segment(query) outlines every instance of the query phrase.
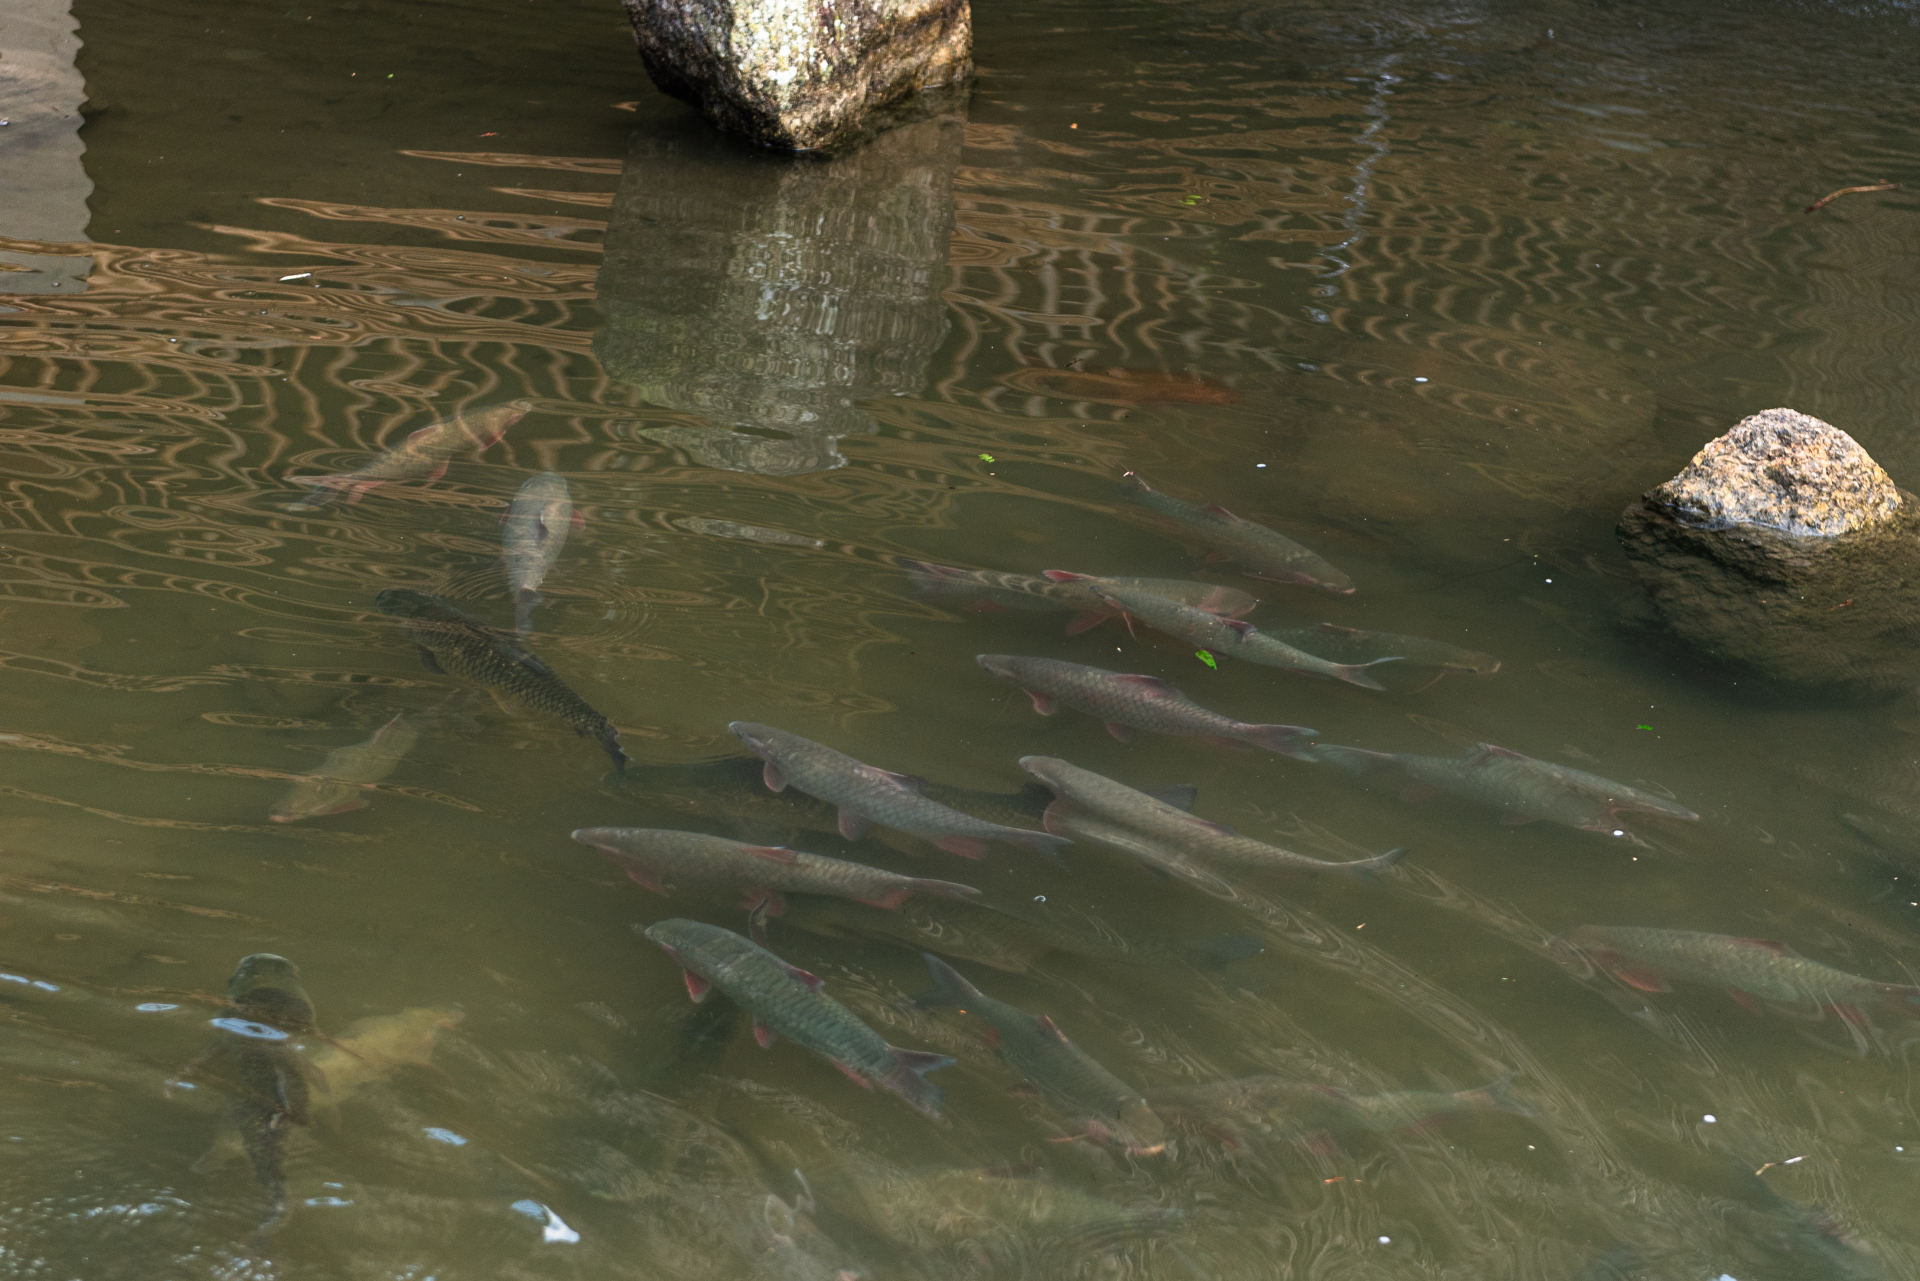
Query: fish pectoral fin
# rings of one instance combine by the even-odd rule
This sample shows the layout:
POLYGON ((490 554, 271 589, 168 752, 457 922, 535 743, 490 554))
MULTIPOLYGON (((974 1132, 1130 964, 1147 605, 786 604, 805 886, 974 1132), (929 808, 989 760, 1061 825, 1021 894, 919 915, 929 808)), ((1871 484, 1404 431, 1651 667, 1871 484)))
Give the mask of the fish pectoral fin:
POLYGON ((850 841, 860 839, 872 826, 872 818, 860 810, 843 805, 838 808, 837 826, 842 837, 850 841))
POLYGON ((1102 610, 1092 610, 1076 614, 1069 622, 1066 629, 1067 636, 1078 635, 1097 627, 1113 616, 1112 611, 1102 610))
POLYGON ((1058 701, 1051 696, 1042 692, 1031 689, 1025 690, 1032 703, 1035 712, 1044 716, 1052 716, 1058 712, 1058 701))
POLYGON ((1219 551, 1211 551, 1202 556, 1202 562, 1208 564, 1220 564, 1230 562, 1233 558, 1230 554, 1219 551))
POLYGON ((499 709, 505 714, 515 719, 534 719, 536 714, 533 708, 516 696, 489 686, 488 692, 499 709))
POLYGON ((762 1020, 756 1019, 752 1026, 753 1038, 762 1049, 769 1049, 779 1040, 779 1034, 769 1027, 762 1020))
POLYGON ((1147 790, 1146 794, 1155 799, 1181 810, 1190 809, 1197 795, 1197 786, 1192 784, 1175 784, 1147 790))
POLYGON ((1417 802, 1432 799, 1441 795, 1441 789, 1435 785, 1423 783, 1413 783, 1403 788, 1400 793, 1400 799, 1404 802, 1417 802))
POLYGON ((423 665, 429 672, 439 675, 446 675, 445 671, 431 651, 424 646, 416 646, 423 665))
POLYGON ((1038 1023, 1040 1030, 1063 1044, 1070 1044, 1069 1040, 1064 1033, 1048 1015, 1038 1015, 1038 1023))
POLYGON ((1315 629, 1324 633, 1347 636, 1357 638, 1366 636, 1367 633, 1359 629, 1345 627, 1328 622, 1320 622, 1315 625, 1315 629))
POLYGON ((1133 727, 1117 721, 1108 721, 1105 725, 1107 732, 1117 741, 1124 744, 1129 744, 1134 740, 1136 733, 1133 727))
POLYGON ((864 1088, 873 1089, 872 1083, 853 1066, 843 1061, 835 1059, 828 1059, 832 1064, 850 1079, 864 1088))
POLYGON ((447 473, 449 462, 444 460, 437 463, 428 474, 425 479, 429 483, 438 481, 447 473))
POLYGON ((1733 941, 1741 944, 1759 948, 1782 957, 1797 957, 1798 953, 1788 945, 1782 942, 1775 940, 1756 938, 1736 937, 1733 941))
POLYGON ((773 760, 769 760, 764 763, 762 774, 763 780, 768 789, 776 793, 784 790, 789 783, 781 768, 773 760))
POLYGON ((788 975, 816 993, 823 989, 824 984, 822 979, 808 971, 782 961, 780 965, 788 975))
POLYGON ((787 903, 780 891, 759 887, 751 887, 746 890, 742 905, 749 913, 750 923, 756 915, 762 919, 764 933, 764 919, 784 915, 787 909, 787 903))
POLYGON ((936 838, 932 842, 937 848, 960 857, 975 859, 983 859, 987 848, 985 840, 975 836, 954 834, 936 838))
POLYGON ((1202 511, 1207 515, 1222 520, 1237 522, 1241 520, 1227 509, 1216 503, 1209 503, 1202 507, 1202 511))
POLYGON ((1116 677, 1116 681, 1126 683, 1155 696, 1166 696, 1176 693, 1170 684, 1161 678, 1143 674, 1124 674, 1116 677))
POLYGON ((1042 571, 1042 576, 1052 582, 1082 581, 1087 579, 1091 576, 1080 573, 1055 569, 1051 569, 1042 571))
POLYGON ((1758 1014, 1763 1013, 1763 1005, 1753 994, 1737 988, 1728 988, 1727 995, 1749 1013, 1758 1014))
POLYGON ((497 648, 501 655, 523 667, 535 675, 544 678, 552 678, 556 675, 543 661, 533 654, 503 640, 497 641, 497 648))
POLYGON ((628 878, 644 888, 666 897, 668 893, 656 872, 628 865, 624 870, 628 878))
POLYGON ((1253 634, 1258 630, 1254 625, 1241 619, 1229 619, 1223 618, 1218 621, 1243 637, 1253 634))
POLYGON ((582 512, 575 510, 570 513, 569 524, 573 532, 582 532, 586 527, 586 518, 582 512))
POLYGON ((877 772, 887 780, 916 794, 923 794, 926 780, 919 776, 882 770, 877 772))
POLYGON ((786 847, 755 845, 745 845, 741 848, 751 855, 785 865, 791 865, 797 862, 796 852, 786 847))
POLYGON ((712 990, 712 984, 706 979, 690 970, 683 971, 683 979, 689 996, 695 1004, 703 1002, 712 990))
POLYGON ((1616 979, 1637 990, 1650 993, 1663 993, 1671 991, 1670 987, 1655 971, 1626 967, 1619 967, 1608 970, 1616 979))

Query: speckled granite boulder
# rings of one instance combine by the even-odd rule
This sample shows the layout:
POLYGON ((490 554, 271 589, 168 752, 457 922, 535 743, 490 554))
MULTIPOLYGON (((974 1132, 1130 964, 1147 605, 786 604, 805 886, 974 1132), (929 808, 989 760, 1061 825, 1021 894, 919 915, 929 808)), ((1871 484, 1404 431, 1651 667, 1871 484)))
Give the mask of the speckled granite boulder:
POLYGON ((1920 502, 1898 488, 1862 448, 1842 430, 1789 409, 1776 409, 1751 416, 1703 448, 1679 475, 1650 491, 1624 511, 1616 531, 1665 629, 1703 657, 1749 687, 1860 699, 1886 698, 1920 687, 1920 502))
POLYGON ((970 0, 695 0, 624 0, 644 65, 661 91, 695 105, 718 126, 767 147, 795 151, 835 149, 861 136, 874 112, 928 89, 962 84, 972 76, 970 0))

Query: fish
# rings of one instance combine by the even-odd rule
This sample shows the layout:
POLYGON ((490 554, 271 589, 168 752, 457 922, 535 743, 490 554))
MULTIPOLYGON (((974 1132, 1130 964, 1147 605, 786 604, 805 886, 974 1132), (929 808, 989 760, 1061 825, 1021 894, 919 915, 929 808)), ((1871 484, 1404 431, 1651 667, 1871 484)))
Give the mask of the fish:
POLYGON ((553 472, 544 472, 528 479, 519 489, 503 519, 502 538, 508 587, 516 606, 515 632, 523 636, 532 632, 531 612, 545 602, 537 589, 559 558, 569 531, 584 528, 584 515, 574 510, 566 480, 553 472))
POLYGON ((779 916, 787 910, 783 891, 842 897, 883 909, 895 909, 916 893, 955 898, 977 898, 979 889, 951 882, 910 877, 868 866, 781 847, 751 845, 699 833, 658 829, 600 827, 573 831, 572 839, 604 854, 638 884, 666 896, 673 889, 703 887, 742 892, 748 911, 767 903, 769 915, 779 916))
POLYGON ((861 1281, 870 1274, 850 1261, 841 1247, 819 1230, 811 1218, 818 1210, 810 1187, 799 1169, 792 1172, 800 1190, 791 1204, 772 1192, 766 1194, 756 1222, 751 1223, 748 1241, 755 1276, 771 1281, 861 1281))
POLYGON ((939 1118, 943 1092, 925 1078, 928 1073, 954 1064, 955 1058, 892 1046, 853 1013, 824 993, 822 980, 730 930, 676 917, 640 930, 682 967, 689 995, 697 1004, 715 987, 754 1014, 753 1033, 758 1044, 769 1049, 781 1035, 822 1056, 862 1087, 883 1086, 929 1117, 939 1118))
POLYGON ((747 540, 770 544, 820 548, 827 545, 824 541, 770 528, 721 519, 686 517, 672 522, 677 526, 696 533, 739 540, 747 540))
POLYGON ((919 1007, 950 1006, 983 1019, 991 1029, 988 1039, 1003 1059, 1049 1102, 1086 1129, 1089 1138, 1116 1146, 1133 1155, 1156 1155, 1166 1150, 1165 1127, 1138 1091, 1120 1080, 1067 1037, 1048 1015, 1036 1015, 983 994, 937 955, 924 954, 935 987, 914 999, 919 1007))
POLYGON ((465 1015, 460 1007, 411 1007, 392 1014, 368 1016, 349 1024, 335 1039, 317 1048, 310 1057, 313 1071, 326 1082, 325 1103, 336 1106, 368 1086, 391 1077, 396 1071, 407 1068, 430 1069, 440 1033, 457 1027, 465 1015))
POLYGON ((1359 630, 1322 622, 1311 628, 1285 629, 1265 629, 1265 634, 1286 644, 1326 659, 1360 665, 1390 653, 1409 665, 1432 667, 1478 675, 1491 675, 1500 671, 1501 661, 1489 655, 1464 649, 1446 642, 1397 633, 1359 630))
POLYGON ((1078 956, 1104 961, 1127 959, 1140 950, 1124 941, 1069 924, 1051 916, 1042 919, 981 902, 940 898, 915 898, 896 910, 882 910, 836 898, 797 896, 791 899, 783 923, 829 938, 860 938, 897 944, 918 951, 930 950, 1012 973, 1027 972, 1046 957, 1054 955, 1078 956))
POLYGON ((1046 816, 1049 829, 1070 824, 1073 805, 1148 838, 1172 844, 1178 851, 1211 862, 1288 871, 1330 871, 1366 877, 1402 860, 1408 851, 1402 847, 1365 859, 1337 863, 1323 861, 1244 837, 1229 827, 1197 817, 1165 799, 1126 786, 1057 758, 1029 755, 1020 759, 1020 766, 1043 781, 1059 798, 1046 816))
POLYGON ((568 724, 579 736, 595 739, 614 762, 616 773, 625 771, 627 759, 613 724, 584 701, 541 660, 511 638, 436 597, 409 588, 387 588, 375 598, 375 607, 395 620, 411 643, 418 648, 423 664, 435 674, 449 674, 480 684, 499 698, 545 712, 568 724))
POLYGON ((365 493, 383 482, 424 478, 431 483, 445 474, 452 456, 470 447, 477 452, 492 446, 533 409, 534 401, 522 399, 459 413, 413 432, 402 442, 355 472, 306 477, 289 477, 291 483, 308 486, 312 491, 291 510, 318 508, 345 491, 350 502, 358 502, 365 493))
POLYGON ((1149 1103, 1169 1124, 1184 1131, 1211 1133, 1243 1146, 1246 1130, 1252 1128, 1298 1138, 1317 1133, 1340 1137, 1423 1128, 1447 1116, 1497 1111, 1534 1120, 1535 1114, 1512 1095, 1509 1076, 1484 1086, 1452 1092, 1414 1090, 1365 1095, 1319 1084, 1265 1075, 1187 1086, 1160 1087, 1145 1092, 1149 1103))
POLYGON ((1243 620, 1221 618, 1163 599, 1123 589, 1102 589, 1100 593, 1113 607, 1151 627, 1219 655, 1233 656, 1255 663, 1338 680, 1373 690, 1386 689, 1365 670, 1382 663, 1399 661, 1399 656, 1380 657, 1363 664, 1338 664, 1288 645, 1243 620))
POLYGON ((1234 588, 1190 580, 1128 577, 1104 578, 1057 569, 1047 570, 1038 576, 964 569, 900 557, 895 562, 907 570, 917 592, 926 598, 963 597, 974 601, 963 608, 971 612, 1019 611, 1076 611, 1065 632, 1075 636, 1121 615, 1095 591, 1101 586, 1142 592, 1182 603, 1209 613, 1239 618, 1258 604, 1253 596, 1234 588))
POLYGON ((1298 740, 1315 737, 1319 731, 1299 726, 1244 723, 1205 709, 1160 678, 1148 675, 1122 674, 1082 664, 1042 658, 981 653, 975 660, 986 671, 1019 686, 1028 694, 1037 713, 1051 717, 1063 705, 1101 718, 1114 739, 1130 743, 1136 729, 1172 735, 1197 736, 1211 743, 1237 747, 1251 745, 1288 755, 1298 754, 1302 745, 1298 740))
POLYGON ((1071 842, 1052 834, 990 823, 936 802, 924 795, 925 780, 876 768, 817 743, 767 725, 737 721, 728 726, 765 764, 762 776, 768 788, 778 793, 789 785, 839 807, 839 832, 848 840, 858 839, 875 823, 926 838, 945 851, 967 858, 984 858, 987 840, 1001 840, 1051 855, 1055 847, 1071 842))
POLYGON ((1249 575, 1281 583, 1320 588, 1338 594, 1352 594, 1357 588, 1350 577, 1313 551, 1264 526, 1240 518, 1218 504, 1199 505, 1180 500, 1151 488, 1135 473, 1128 470, 1117 492, 1178 522, 1219 550, 1210 559, 1236 561, 1249 575))
POLYGON ((315 772, 300 778, 269 812, 271 822, 287 823, 315 817, 345 813, 367 807, 373 786, 390 774, 419 741, 420 729, 405 713, 397 714, 363 743, 340 747, 329 752, 315 772))
POLYGON ((1585 959, 1628 986, 1648 993, 1670 992, 1669 979, 1723 988, 1743 1007, 1758 1012, 1760 1000, 1807 1004, 1829 1009, 1854 1025, 1865 1024, 1864 1006, 1882 1005, 1909 1015, 1920 1016, 1920 986, 1886 983, 1851 974, 1802 956, 1784 942, 1691 931, 1641 927, 1582 925, 1568 931, 1550 943, 1565 963, 1585 959))
POLYGON ((1163 404, 1231 405, 1239 401, 1239 393, 1224 383, 1203 376, 1124 367, 1085 370, 1030 366, 1001 377, 1000 382, 1019 391, 1058 399, 1105 404, 1123 408, 1163 404))
POLYGON ((1436 757, 1378 752, 1330 744, 1315 744, 1302 758, 1335 765, 1359 775, 1387 766, 1398 767, 1411 781, 1401 798, 1413 801, 1444 793, 1505 809, 1509 825, 1544 820, 1588 831, 1618 832, 1621 813, 1643 813, 1696 822, 1700 815, 1663 798, 1587 772, 1533 758, 1483 741, 1462 757, 1436 757))
MULTIPOLYGON (((1116 850, 1163 875, 1185 881, 1218 898, 1234 901, 1238 895, 1232 884, 1217 873, 1202 859, 1165 841, 1151 838, 1070 801, 1061 801, 1051 813, 1051 821, 1061 834, 1116 850)), ((1179 788, 1162 791, 1179 792, 1179 788)))

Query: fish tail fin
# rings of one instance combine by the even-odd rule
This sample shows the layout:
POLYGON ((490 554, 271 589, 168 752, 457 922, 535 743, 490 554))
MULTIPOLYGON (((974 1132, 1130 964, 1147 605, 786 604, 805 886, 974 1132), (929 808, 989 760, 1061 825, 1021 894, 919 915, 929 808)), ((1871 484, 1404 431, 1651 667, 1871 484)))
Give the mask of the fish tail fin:
POLYGON ((1363 688, 1383 691, 1387 688, 1367 673, 1367 669, 1380 664, 1403 660, 1401 656, 1389 656, 1375 659, 1363 664, 1335 665, 1338 679, 1363 688))
POLYGON ((544 597, 531 588, 521 588, 515 597, 515 632, 522 636, 531 634, 532 630, 531 615, 533 610, 545 604, 544 597))
POLYGON ((1377 764, 1391 760, 1391 755, 1358 748, 1322 743, 1307 746, 1299 750, 1298 758, 1315 762, 1333 764, 1356 774, 1364 774, 1377 764))
POLYGON ((982 891, 967 885, 939 880, 915 878, 908 887, 911 892, 958 899, 975 898, 980 896, 982 891))
POLYGON ((629 760, 619 740, 618 731, 610 724, 604 724, 595 736, 596 740, 613 762, 616 774, 624 778, 629 760))
POLYGON ((894 563, 907 571, 913 588, 921 595, 938 595, 950 589, 957 582, 967 579, 966 571, 954 567, 897 556, 894 563))
POLYGON ((942 959, 929 953, 923 953, 934 983, 933 989, 913 997, 913 1004, 922 1008, 945 1006, 963 1007, 978 1000, 983 994, 942 959))
POLYGON ((1408 847, 1397 847, 1382 854, 1368 859, 1358 860, 1340 865, 1341 869, 1354 878, 1366 883, 1378 882, 1378 872, 1399 862, 1406 857, 1409 852, 1408 847))
POLYGON ((1515 1075, 1510 1073, 1482 1087, 1461 1092, 1461 1097, 1491 1109, 1530 1119, 1537 1119, 1537 1113, 1515 1097, 1510 1089, 1515 1075))
POLYGON ((899 1096, 927 1116, 938 1119, 944 1095, 943 1090, 926 1079, 926 1074, 953 1065, 957 1060, 951 1056, 887 1046, 894 1065, 879 1081, 881 1085, 899 1096))
POLYGON ((1239 727, 1236 735, 1242 742, 1299 759, 1312 760, 1312 744, 1302 741, 1318 736, 1318 731, 1310 728, 1286 725, 1248 724, 1239 727))

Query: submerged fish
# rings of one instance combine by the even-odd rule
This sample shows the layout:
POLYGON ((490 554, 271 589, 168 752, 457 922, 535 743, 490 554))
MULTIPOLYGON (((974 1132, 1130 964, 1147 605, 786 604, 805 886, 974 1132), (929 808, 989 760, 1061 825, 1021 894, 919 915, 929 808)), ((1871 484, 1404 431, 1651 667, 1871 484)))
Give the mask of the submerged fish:
POLYGON ((1247 661, 1338 680, 1373 690, 1384 690, 1384 686, 1366 672, 1365 668, 1398 660, 1398 656, 1380 657, 1363 664, 1338 664, 1296 648, 1242 620, 1220 618, 1166 600, 1126 590, 1102 590, 1102 597, 1116 608, 1158 630, 1220 655, 1237 657, 1247 661))
POLYGON ((1004 1060, 1049 1102, 1070 1118, 1086 1125, 1088 1138, 1113 1143, 1136 1155, 1154 1155, 1166 1149, 1164 1126, 1138 1091, 1124 1083, 1072 1042, 1047 1015, 1036 1015, 983 994, 936 955, 925 954, 935 987, 915 1000, 922 1007, 951 1006, 982 1018, 992 1029, 989 1039, 1004 1060))
POLYGON ((1412 782, 1401 794, 1409 802, 1444 793, 1506 809, 1504 822, 1514 825, 1542 819, 1588 831, 1615 832, 1622 813, 1641 812, 1693 822, 1700 816, 1678 804, 1600 776, 1526 756, 1492 744, 1479 743, 1463 757, 1436 757, 1378 752, 1329 744, 1314 745, 1302 758, 1338 765, 1358 775, 1386 766, 1398 767, 1412 782))
POLYGON ((1141 835, 1171 844, 1180 852, 1213 862, 1280 870, 1332 871, 1364 876, 1388 867, 1406 857, 1404 847, 1366 859, 1337 863, 1323 861, 1244 837, 1229 827, 1197 817, 1159 797, 1126 786, 1054 757, 1030 756, 1020 758, 1021 767, 1045 782, 1059 797, 1060 810, 1048 809, 1048 830, 1072 820, 1067 802, 1141 835))
POLYGON ((800 546, 819 548, 826 545, 824 541, 769 528, 727 520, 693 517, 686 517, 672 522, 678 526, 690 531, 711 536, 779 545, 800 546))
POLYGON ((1292 1138, 1323 1132, 1337 1137, 1422 1127, 1449 1115, 1500 1112, 1531 1118, 1535 1115, 1511 1095, 1509 1077, 1481 1087, 1453 1092, 1395 1091, 1363 1096, 1335 1088, 1273 1076, 1255 1076, 1193 1086, 1164 1087, 1146 1092, 1148 1101, 1168 1122, 1184 1129, 1209 1132, 1234 1141, 1249 1129, 1276 1130, 1292 1138))
MULTIPOLYGON (((1231 900, 1239 897, 1231 883, 1219 875, 1204 859, 1180 848, 1173 843, 1148 836, 1074 802, 1062 800, 1049 810, 1048 822, 1061 834, 1115 850, 1162 874, 1185 881, 1218 898, 1231 900)), ((1191 787, 1164 789, 1155 798, 1185 808, 1178 800, 1169 799, 1168 793, 1191 792, 1191 787)))
POLYGON ((545 602, 537 589, 559 558, 570 529, 584 528, 584 517, 573 509, 567 481, 553 472, 543 472, 527 480, 519 489, 503 520, 502 538, 508 587, 516 606, 516 632, 524 636, 531 632, 531 611, 545 602))
POLYGON ((333 1042, 320 1046, 311 1057, 312 1070, 326 1083, 325 1103, 336 1106, 366 1086, 389 1078, 404 1068, 431 1068, 439 1034, 458 1026, 465 1014, 459 1007, 412 1007, 393 1014, 369 1016, 349 1024, 333 1042))
POLYGON ((967 858, 983 858, 987 840, 1002 840, 1050 854, 1057 845, 1070 843, 1058 836, 991 823, 941 804, 924 796, 924 779, 879 769, 807 739, 763 724, 735 721, 728 726, 765 764, 764 781, 776 793, 790 785, 839 807, 839 832, 849 840, 857 839, 874 823, 925 837, 941 849, 967 858))
POLYGON ((688 994, 698 1003, 714 986, 754 1014, 754 1039, 766 1049, 781 1035, 826 1058, 856 1083, 869 1088, 876 1082, 930 1117, 939 1118, 942 1091, 925 1079, 925 1074, 956 1062, 951 1057, 893 1047, 850 1011, 823 993, 821 979, 784 961, 744 937, 721 928, 683 919, 670 919, 646 928, 643 933, 683 967, 688 994))
POLYGON ((770 1192, 765 1195, 756 1222, 750 1222, 747 1240, 755 1276, 772 1281, 861 1281, 869 1274, 851 1261, 839 1244, 826 1236, 811 1220, 817 1208, 805 1177, 797 1169, 792 1171, 800 1189, 792 1204, 770 1192))
POLYGON ((1434 667, 1480 675, 1492 675, 1501 668, 1501 660, 1445 642, 1390 632, 1368 631, 1322 623, 1310 628, 1286 629, 1265 629, 1265 634, 1284 643, 1333 661, 1364 665, 1388 654, 1410 665, 1434 667))
POLYGON ((1031 366, 1003 376, 1000 381, 1019 391, 1063 400, 1084 401, 1123 407, 1165 404, 1231 405, 1239 401, 1239 393, 1224 383, 1198 375, 1119 367, 1100 370, 1084 370, 1031 366))
POLYGON ((1220 549, 1213 558, 1238 562, 1250 575, 1278 582, 1316 587, 1348 595, 1356 589, 1350 577, 1311 550, 1262 525, 1242 519, 1218 504, 1195 505, 1154 490, 1130 470, 1119 487, 1119 492, 1182 524, 1202 539, 1220 549))
POLYGON ((508 636, 436 597, 407 588, 388 588, 375 597, 376 608, 396 620, 429 671, 457 676, 480 684, 496 695, 559 718, 581 736, 595 739, 614 762, 616 770, 624 770, 627 759, 612 723, 578 696, 547 665, 508 636))
POLYGON ((534 407, 529 399, 459 413, 413 432, 404 441, 355 472, 288 479, 293 483, 311 487, 314 491, 294 506, 295 510, 321 507, 342 491, 348 492, 349 501, 357 502, 365 492, 383 482, 424 478, 431 482, 443 476, 453 455, 467 449, 484 450, 499 440, 534 407))
POLYGON ((1860 1006, 1876 1003, 1920 1017, 1920 986, 1885 983, 1848 973, 1804 957, 1782 942, 1690 931, 1635 927, 1582 925, 1555 940, 1556 948, 1571 959, 1577 953, 1632 988, 1648 992, 1669 992, 1669 979, 1722 987, 1743 1006, 1757 1010, 1760 999, 1828 1007, 1850 1022, 1865 1022, 1860 1006))
POLYGON ((287 823, 314 817, 343 813, 367 807, 367 795, 379 781, 388 776, 417 743, 420 729, 403 713, 397 714, 363 743, 340 747, 329 752, 315 772, 299 779, 268 813, 272 822, 287 823))
POLYGON ((1294 756, 1303 746, 1296 740, 1317 735, 1317 730, 1287 725, 1258 725, 1236 721, 1203 708, 1159 678, 1147 675, 1121 674, 1081 664, 1043 658, 982 654, 975 659, 985 671, 1020 686, 1030 697, 1038 714, 1051 716, 1063 705, 1100 717, 1113 738, 1130 743, 1135 729, 1172 735, 1196 736, 1227 746, 1251 745, 1294 756))
POLYGON ((576 830, 571 838, 603 853, 637 883, 664 896, 674 889, 702 887, 742 893, 749 911, 767 902, 770 915, 779 916, 787 910, 783 892, 838 896, 885 909, 897 908, 915 893, 970 899, 981 894, 977 889, 955 883, 911 877, 860 864, 784 848, 751 845, 699 833, 656 829, 602 827, 576 830))
POLYGON ((1098 594, 1101 588, 1135 591, 1175 601, 1210 614, 1238 617, 1252 610, 1258 602, 1251 595, 1234 588, 1190 580, 1126 577, 1104 578, 1058 570, 1047 570, 1040 576, 965 569, 897 557, 895 562, 907 570, 918 593, 928 597, 965 597, 975 602, 964 607, 969 610, 1077 611, 1066 634, 1080 634, 1121 613, 1098 594))
POLYGON ((1048 955, 1082 956, 1108 962, 1133 956, 1139 949, 1125 941, 1048 916, 1044 920, 977 901, 936 898, 915 898, 896 910, 882 910, 841 899, 803 896, 792 899, 782 923, 825 937, 869 939, 897 944, 915 951, 934 951, 1008 972, 1026 972, 1048 955))

